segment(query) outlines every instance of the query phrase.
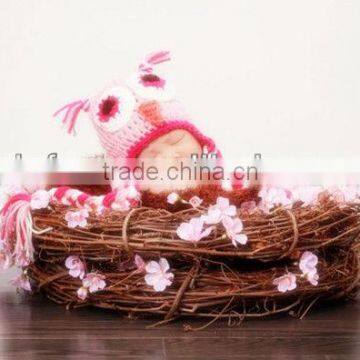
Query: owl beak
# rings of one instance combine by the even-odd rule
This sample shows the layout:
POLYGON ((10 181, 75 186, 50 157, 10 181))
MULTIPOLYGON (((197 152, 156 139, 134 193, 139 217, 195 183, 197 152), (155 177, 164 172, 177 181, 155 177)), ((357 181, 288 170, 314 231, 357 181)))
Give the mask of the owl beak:
POLYGON ((160 104, 156 101, 149 101, 141 104, 138 108, 138 112, 143 119, 156 126, 162 123, 164 120, 163 116, 162 116, 160 104))

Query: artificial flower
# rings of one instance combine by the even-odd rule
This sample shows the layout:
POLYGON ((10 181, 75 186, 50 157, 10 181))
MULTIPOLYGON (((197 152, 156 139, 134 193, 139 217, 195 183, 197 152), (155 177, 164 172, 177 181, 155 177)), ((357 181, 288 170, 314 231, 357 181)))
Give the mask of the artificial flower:
POLYGON ((318 258, 316 255, 309 251, 305 251, 300 258, 299 267, 303 274, 307 274, 308 272, 312 272, 315 270, 316 272, 316 267, 318 263, 318 258))
POLYGON ((197 196, 193 196, 189 201, 189 203, 193 208, 197 208, 198 207, 202 204, 203 200, 197 196))
POLYGON ((318 273, 316 272, 309 272, 311 273, 307 273, 306 277, 309 282, 312 284, 310 285, 316 286, 318 285, 319 277, 318 273))
POLYGON ((242 221, 238 218, 235 218, 225 217, 222 222, 226 230, 227 235, 231 240, 234 246, 236 246, 239 244, 244 245, 246 244, 248 240, 247 235, 241 233, 243 230, 243 225, 242 221))
POLYGON ((77 278, 83 279, 85 275, 85 266, 78 256, 71 255, 66 259, 65 264, 66 268, 69 269, 69 273, 72 277, 77 278))
POLYGON ((171 193, 167 196, 167 201, 168 203, 173 205, 174 204, 180 200, 180 196, 177 193, 173 192, 171 193))
POLYGON ((329 188, 328 191, 330 194, 332 199, 341 204, 354 202, 358 202, 360 201, 359 197, 360 193, 360 190, 358 186, 348 185, 350 186, 334 186, 329 188))
POLYGON ((259 193, 259 197, 262 199, 260 207, 264 210, 268 210, 274 207, 275 206, 287 206, 292 204, 292 193, 288 190, 278 187, 270 187, 268 188, 262 188, 259 193))
POLYGON ((241 204, 240 209, 244 212, 248 213, 249 214, 253 214, 256 210, 257 209, 256 202, 254 201, 246 201, 241 204))
POLYGON ((297 287, 296 278, 296 276, 295 275, 291 273, 288 273, 284 275, 275 279, 274 278, 273 284, 277 286, 279 292, 285 293, 285 292, 293 290, 297 287))
POLYGON ((88 211, 85 209, 80 209, 82 210, 74 211, 68 211, 65 216, 65 219, 68 223, 68 227, 71 228, 82 227, 86 227, 87 225, 87 219, 89 215, 88 211))
POLYGON ((141 272, 145 271, 146 264, 145 262, 140 255, 136 254, 134 260, 135 265, 138 271, 141 272))
POLYGON ((222 197, 218 197, 217 200, 216 205, 213 205, 209 207, 207 215, 205 217, 205 222, 208 224, 217 224, 227 217, 232 217, 236 215, 236 207, 232 205, 230 205, 229 200, 229 199, 222 197))
POLYGON ((317 272, 318 257, 316 255, 309 251, 305 251, 300 258, 299 267, 302 272, 302 273, 312 285, 317 286, 318 284, 319 276, 317 272))
POLYGON ((89 211, 95 211, 97 215, 102 215, 105 210, 105 206, 103 205, 103 201, 105 197, 106 196, 102 195, 100 196, 92 196, 87 199, 85 203, 85 209, 89 211))
POLYGON ((47 191, 43 190, 39 190, 37 191, 31 195, 30 205, 32 210, 47 208, 49 204, 50 200, 50 195, 47 191))
POLYGON ((83 287, 87 288, 91 294, 102 290, 106 287, 105 276, 101 274, 95 273, 89 273, 88 275, 87 273, 83 280, 83 287))
POLYGON ((82 286, 83 287, 80 287, 77 291, 77 295, 81 300, 85 300, 87 298, 88 294, 88 290, 87 288, 82 286))
POLYGON ((177 229, 177 233, 178 237, 184 240, 193 242, 197 242, 201 240, 203 238, 209 236, 212 230, 212 226, 205 229, 203 229, 204 225, 204 218, 202 217, 198 217, 192 219, 188 222, 181 223, 177 229))
POLYGON ((151 261, 147 264, 145 268, 146 272, 145 281, 147 285, 152 286, 155 291, 159 292, 164 291, 167 287, 171 285, 174 278, 174 273, 168 272, 170 268, 168 261, 164 258, 160 258, 159 262, 151 261))
POLYGON ((11 281, 11 284, 26 291, 31 291, 31 287, 29 279, 24 273, 21 273, 20 275, 15 278, 11 281))
POLYGON ((293 201, 301 201, 303 204, 303 206, 307 206, 316 204, 318 202, 318 198, 319 194, 324 190, 321 186, 299 186, 292 190, 292 193, 293 201))

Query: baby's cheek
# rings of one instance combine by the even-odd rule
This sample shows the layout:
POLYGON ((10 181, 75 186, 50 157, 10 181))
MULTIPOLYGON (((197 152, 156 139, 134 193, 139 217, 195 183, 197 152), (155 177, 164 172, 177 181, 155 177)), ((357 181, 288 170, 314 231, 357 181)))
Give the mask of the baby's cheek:
POLYGON ((152 180, 147 176, 139 183, 141 190, 149 190, 156 193, 166 191, 183 190, 183 189, 196 187, 204 182, 199 179, 195 176, 195 170, 191 158, 192 154, 197 154, 200 158, 202 151, 201 147, 198 142, 189 132, 176 130, 175 131, 161 137, 149 145, 140 155, 138 159, 138 166, 143 166, 145 174, 148 168, 156 169, 158 175, 157 180, 152 180))

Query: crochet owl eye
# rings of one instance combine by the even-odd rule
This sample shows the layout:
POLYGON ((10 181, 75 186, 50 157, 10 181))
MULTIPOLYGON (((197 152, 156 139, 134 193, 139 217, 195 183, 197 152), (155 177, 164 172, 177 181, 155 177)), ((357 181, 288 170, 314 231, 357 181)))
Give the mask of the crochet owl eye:
POLYGON ((114 132, 120 129, 131 117, 135 108, 136 101, 132 93, 127 88, 119 86, 110 89, 104 92, 96 103, 95 107, 97 123, 102 127, 108 131, 114 132))
POLYGON ((135 74, 130 78, 129 82, 129 86, 134 92, 138 96, 143 99, 149 100, 166 101, 172 100, 175 96, 175 90, 168 81, 157 75, 153 73, 140 72, 135 74))

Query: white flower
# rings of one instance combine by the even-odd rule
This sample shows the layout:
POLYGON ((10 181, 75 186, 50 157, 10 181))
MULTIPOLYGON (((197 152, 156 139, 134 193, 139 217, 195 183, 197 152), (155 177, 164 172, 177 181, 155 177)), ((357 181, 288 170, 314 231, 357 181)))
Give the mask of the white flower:
POLYGON ((196 242, 200 241, 203 238, 209 236, 212 230, 212 226, 204 230, 203 228, 204 224, 204 218, 202 217, 197 217, 199 218, 194 218, 192 219, 188 222, 181 223, 177 229, 177 235, 182 239, 187 241, 196 242))
POLYGON ((168 81, 161 77, 153 73, 138 72, 131 76, 128 82, 129 87, 133 90, 136 95, 142 99, 147 100, 155 100, 163 102, 172 100, 175 96, 175 89, 168 81))
POLYGON ((217 200, 216 205, 212 205, 208 210, 208 212, 206 216, 205 217, 205 222, 208 224, 217 224, 227 217, 232 217, 236 215, 236 207, 232 205, 230 205, 229 200, 229 199, 222 197, 218 197, 217 200))
POLYGON ((296 276, 295 275, 291 273, 288 273, 284 275, 275 279, 274 278, 273 284, 277 286, 279 292, 285 293, 285 292, 293 290, 297 287, 296 278, 296 276))
POLYGON ((65 219, 68 223, 68 227, 71 228, 82 227, 86 227, 87 225, 87 219, 89 215, 88 211, 86 209, 82 209, 78 211, 68 211, 65 216, 65 219))
POLYGON ((32 210, 47 208, 49 204, 50 200, 50 195, 47 191, 43 190, 39 190, 37 191, 31 195, 30 205, 32 210))
POLYGON ((168 203, 173 205, 174 204, 180 200, 180 196, 177 193, 173 192, 171 193, 167 196, 167 201, 168 203))
POLYGON ((174 278, 174 274, 169 272, 170 267, 168 261, 164 258, 160 258, 159 263, 155 261, 151 261, 146 265, 145 269, 147 273, 145 277, 145 281, 147 285, 152 286, 155 291, 159 292, 164 291, 167 287, 171 285, 174 278))
POLYGON ((236 246, 239 244, 244 245, 246 244, 248 240, 247 235, 241 233, 243 230, 243 225, 242 221, 238 218, 233 219, 229 217, 225 217, 222 222, 226 230, 227 235, 231 240, 234 246, 236 246))
POLYGON ((202 204, 203 200, 197 196, 193 196, 189 201, 189 203, 193 208, 197 208, 198 207, 202 204))

